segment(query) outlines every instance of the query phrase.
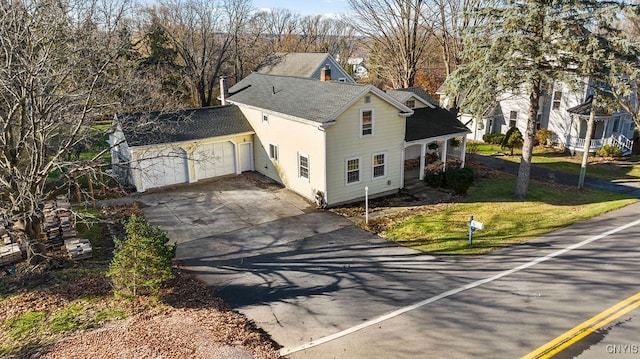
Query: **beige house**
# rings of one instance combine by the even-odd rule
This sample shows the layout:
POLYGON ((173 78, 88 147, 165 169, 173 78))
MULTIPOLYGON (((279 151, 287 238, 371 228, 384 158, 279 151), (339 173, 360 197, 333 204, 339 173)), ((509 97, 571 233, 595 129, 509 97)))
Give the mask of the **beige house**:
POLYGON ((331 81, 331 73, 324 69, 319 80, 314 78, 270 75, 255 72, 227 90, 226 78, 221 78, 221 99, 223 106, 163 113, 123 114, 116 116, 111 140, 114 169, 119 178, 142 191, 175 184, 196 182, 211 177, 236 174, 246 171, 257 171, 275 180, 309 200, 323 206, 333 206, 362 199, 366 190, 371 197, 395 193, 404 186, 407 173, 422 180, 424 173, 424 160, 433 144, 437 144, 440 158, 458 157, 464 165, 464 140, 457 146, 448 145, 452 138, 464 138, 469 130, 450 113, 432 104, 419 89, 407 89, 384 92, 373 86, 331 81), (405 173, 405 162, 409 158, 421 163, 418 169, 405 173))

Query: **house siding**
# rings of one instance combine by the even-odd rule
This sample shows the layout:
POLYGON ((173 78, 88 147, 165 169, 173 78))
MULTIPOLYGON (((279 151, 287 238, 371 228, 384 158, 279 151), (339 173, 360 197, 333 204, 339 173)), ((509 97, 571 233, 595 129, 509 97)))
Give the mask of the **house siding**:
POLYGON ((405 123, 405 118, 398 115, 399 110, 375 95, 369 94, 371 102, 366 104, 364 96, 338 117, 335 124, 327 128, 327 201, 330 206, 363 198, 365 194, 365 186, 369 186, 369 194, 373 196, 388 193, 401 188, 402 153, 405 123), (360 113, 362 109, 374 109, 375 114, 373 136, 360 137, 360 113), (360 158, 360 182, 355 184, 346 184, 346 162, 347 158, 360 158), (373 154, 385 152, 386 170, 386 176, 379 178, 373 179, 372 166, 373 154))
POLYGON ((281 183, 290 189, 311 201, 314 200, 316 190, 326 192, 325 179, 325 158, 324 131, 318 128, 320 124, 317 125, 299 122, 271 113, 239 105, 241 110, 255 131, 254 142, 254 156, 255 170, 281 183), (306 155, 309 161, 309 179, 299 178, 298 154, 306 155), (269 144, 278 145, 278 161, 272 160, 269 156, 269 144), (268 123, 263 123, 263 114, 268 115, 268 123))

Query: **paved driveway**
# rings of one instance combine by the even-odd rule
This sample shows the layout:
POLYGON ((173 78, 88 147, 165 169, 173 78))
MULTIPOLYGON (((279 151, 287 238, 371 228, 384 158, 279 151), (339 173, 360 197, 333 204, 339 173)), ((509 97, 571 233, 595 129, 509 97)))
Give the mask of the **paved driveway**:
MULTIPOLYGON (((319 211, 298 196, 254 174, 250 174, 141 196, 146 217, 151 224, 162 226, 178 244, 177 256, 186 269, 196 274, 209 285, 216 287, 220 296, 263 328, 281 345, 291 347, 350 327, 415 300, 415 289, 423 287, 432 257, 387 242, 354 226, 350 221, 329 212, 319 211)), ((439 288, 429 288, 436 293, 439 288)))

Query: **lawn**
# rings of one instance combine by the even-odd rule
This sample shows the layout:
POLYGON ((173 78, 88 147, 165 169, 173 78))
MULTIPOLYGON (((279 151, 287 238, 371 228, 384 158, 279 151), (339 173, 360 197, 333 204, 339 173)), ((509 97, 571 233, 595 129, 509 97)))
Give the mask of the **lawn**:
POLYGON ((420 251, 444 254, 482 254, 501 248, 528 241, 543 234, 598 215, 636 202, 638 200, 622 195, 574 188, 531 181, 527 200, 516 200, 512 195, 515 185, 515 176, 494 172, 489 172, 481 175, 470 189, 468 195, 456 202, 429 207, 418 214, 395 219, 382 233, 384 237, 420 251), (473 214, 475 220, 484 223, 485 229, 474 232, 473 246, 468 245, 468 221, 473 214))
MULTIPOLYGON (((634 156, 625 157, 625 161, 620 161, 600 157, 590 154, 586 175, 608 180, 621 179, 635 179, 640 178, 640 165, 638 165, 638 158, 634 156)), ((535 146, 532 161, 533 165, 573 174, 579 174, 581 169, 582 155, 571 156, 557 149, 547 147, 535 146)), ((470 145, 475 154, 487 156, 499 156, 500 159, 518 163, 520 162, 521 151, 516 149, 513 156, 509 155, 509 150, 498 145, 482 143, 472 143, 470 145)))

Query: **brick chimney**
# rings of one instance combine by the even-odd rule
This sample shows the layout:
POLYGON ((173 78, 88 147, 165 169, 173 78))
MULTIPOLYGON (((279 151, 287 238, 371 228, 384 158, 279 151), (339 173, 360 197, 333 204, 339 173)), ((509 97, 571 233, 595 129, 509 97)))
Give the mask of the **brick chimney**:
POLYGON ((320 77, 320 81, 331 81, 331 70, 329 65, 327 63, 321 70, 320 77))
POLYGON ((220 98, 221 104, 222 106, 226 105, 226 99, 229 95, 228 89, 227 76, 220 76, 220 98))

